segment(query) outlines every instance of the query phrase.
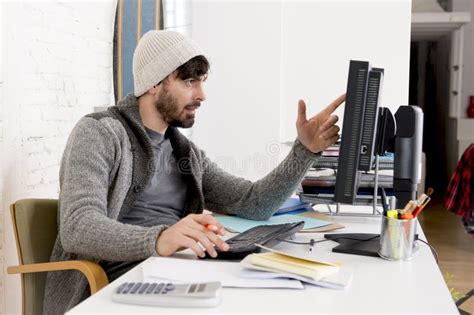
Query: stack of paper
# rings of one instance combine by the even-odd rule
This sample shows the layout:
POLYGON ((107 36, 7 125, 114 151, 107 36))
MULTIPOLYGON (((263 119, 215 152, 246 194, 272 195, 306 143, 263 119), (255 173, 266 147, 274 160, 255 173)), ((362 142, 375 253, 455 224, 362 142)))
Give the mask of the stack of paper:
POLYGON ((281 277, 293 279, 297 279, 304 282, 320 286, 337 289, 342 289, 348 286, 353 275, 345 271, 339 275, 340 267, 339 263, 315 260, 305 257, 295 255, 260 246, 269 252, 249 255, 240 264, 247 269, 242 271, 241 276, 246 277, 265 278, 276 277, 281 277))
POLYGON ((242 267, 239 263, 233 262, 228 262, 190 259, 180 259, 169 257, 153 257, 142 263, 143 279, 144 282, 150 282, 163 281, 176 283, 203 282, 212 282, 216 281, 221 282, 223 287, 254 288, 279 288, 304 289, 304 287, 298 279, 287 279, 273 277, 269 278, 253 277, 241 277, 240 274, 242 267))
POLYGON ((250 264, 276 271, 286 272, 306 277, 315 280, 319 280, 336 273, 340 270, 338 265, 322 262, 316 262, 318 261, 304 259, 276 252, 265 252, 267 253, 252 254, 250 258, 250 264))
POLYGON ((334 221, 334 217, 329 216, 325 214, 317 212, 317 211, 312 210, 310 211, 304 212, 297 215, 300 216, 321 220, 332 223, 330 224, 318 227, 306 228, 300 230, 300 232, 305 233, 309 233, 326 232, 344 228, 345 226, 341 224, 334 221))

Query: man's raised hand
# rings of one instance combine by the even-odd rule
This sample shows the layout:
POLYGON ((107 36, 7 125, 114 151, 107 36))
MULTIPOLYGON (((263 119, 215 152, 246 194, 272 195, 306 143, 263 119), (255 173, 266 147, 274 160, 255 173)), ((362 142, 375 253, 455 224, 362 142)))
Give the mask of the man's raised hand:
POLYGON ((307 149, 314 153, 321 152, 331 145, 337 142, 339 138, 339 132, 340 128, 334 124, 338 121, 338 117, 332 113, 345 101, 346 94, 343 94, 326 107, 321 112, 309 119, 306 119, 306 105, 303 100, 299 100, 298 107, 298 115, 296 124, 298 139, 307 149))

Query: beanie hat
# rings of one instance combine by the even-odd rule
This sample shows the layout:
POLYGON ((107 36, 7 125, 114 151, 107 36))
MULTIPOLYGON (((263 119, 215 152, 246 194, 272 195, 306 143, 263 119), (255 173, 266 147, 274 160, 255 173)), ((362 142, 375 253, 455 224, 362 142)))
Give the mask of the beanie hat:
POLYGON ((191 59, 203 53, 200 48, 194 41, 175 31, 152 30, 144 34, 138 43, 133 56, 133 67, 134 93, 136 97, 143 95, 152 87, 157 84, 182 65, 191 59))

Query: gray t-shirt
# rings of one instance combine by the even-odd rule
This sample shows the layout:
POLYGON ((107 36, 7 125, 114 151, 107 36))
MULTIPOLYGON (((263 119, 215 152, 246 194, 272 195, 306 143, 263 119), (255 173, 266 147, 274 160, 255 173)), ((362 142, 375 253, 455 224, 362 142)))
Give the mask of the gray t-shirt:
POLYGON ((153 161, 155 170, 153 176, 148 184, 140 194, 134 204, 132 208, 121 220, 124 223, 145 226, 151 226, 163 224, 168 225, 172 225, 182 218, 184 211, 184 206, 186 198, 187 188, 184 176, 178 171, 177 162, 173 154, 173 149, 171 145, 170 140, 163 135, 150 129, 146 128, 147 133, 150 138, 154 153, 153 161))

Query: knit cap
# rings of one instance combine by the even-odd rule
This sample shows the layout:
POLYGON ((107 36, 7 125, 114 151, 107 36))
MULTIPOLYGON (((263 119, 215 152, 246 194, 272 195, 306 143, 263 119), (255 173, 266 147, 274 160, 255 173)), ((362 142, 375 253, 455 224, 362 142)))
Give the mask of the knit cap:
POLYGON ((157 84, 182 65, 191 59, 199 55, 203 54, 200 48, 194 41, 175 31, 153 30, 144 34, 138 43, 133 56, 133 65, 134 93, 136 97, 143 95, 151 88, 157 84))

